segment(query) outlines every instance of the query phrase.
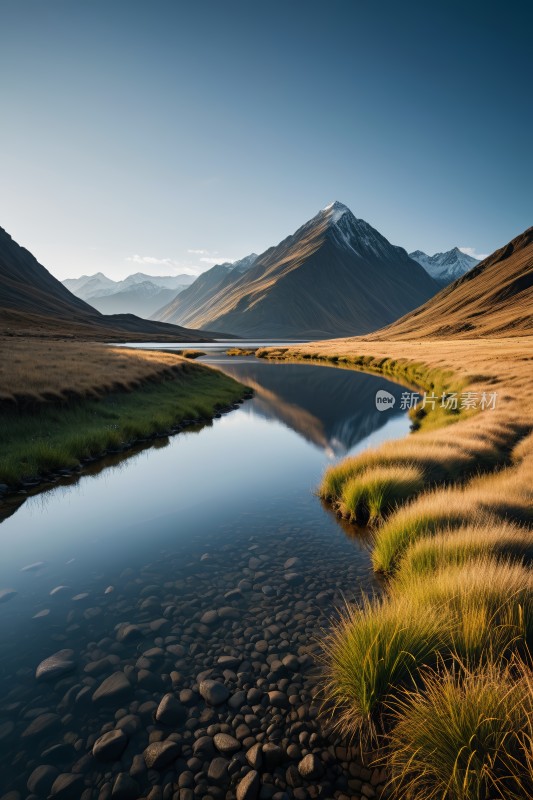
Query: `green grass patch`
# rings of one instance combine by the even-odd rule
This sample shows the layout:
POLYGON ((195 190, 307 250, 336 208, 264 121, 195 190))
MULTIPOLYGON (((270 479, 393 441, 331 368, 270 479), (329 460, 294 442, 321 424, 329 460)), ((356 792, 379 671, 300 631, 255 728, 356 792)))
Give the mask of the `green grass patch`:
POLYGON ((216 371, 190 364, 175 378, 145 385, 133 391, 109 393, 100 399, 88 399, 67 407, 60 407, 51 404, 30 412, 12 410, 0 413, 0 438, 2 445, 0 456, 0 481, 15 487, 22 480, 33 479, 58 469, 76 467, 82 459, 97 456, 110 449, 120 449, 130 442, 169 430, 185 419, 210 419, 218 408, 234 402, 243 396, 245 388, 233 379, 216 371))
POLYGON ((487 557, 469 560, 465 565, 445 568, 424 576, 413 573, 403 574, 393 581, 384 597, 370 600, 365 597, 360 605, 347 607, 322 641, 324 672, 323 684, 324 710, 330 715, 333 726, 344 736, 358 735, 362 742, 383 744, 381 738, 392 722, 386 710, 405 688, 419 686, 422 668, 449 668, 457 657, 470 668, 482 669, 493 662, 508 663, 518 656, 527 658, 533 644, 533 573, 521 564, 487 557))

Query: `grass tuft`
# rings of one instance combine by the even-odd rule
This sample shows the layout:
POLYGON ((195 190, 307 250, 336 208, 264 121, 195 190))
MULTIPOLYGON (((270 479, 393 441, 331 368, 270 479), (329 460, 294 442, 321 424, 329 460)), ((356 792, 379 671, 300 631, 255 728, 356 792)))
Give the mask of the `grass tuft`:
POLYGON ((458 654, 471 664, 489 659, 495 655, 501 657, 512 650, 530 647, 533 643, 533 571, 520 563, 485 556, 470 560, 464 565, 443 567, 424 577, 412 572, 397 574, 390 586, 391 601, 407 598, 424 614, 430 608, 437 609, 445 614, 450 637, 458 654))
POLYGON ((533 557, 533 535, 525 528, 505 522, 497 518, 455 528, 446 528, 431 536, 426 536, 416 541, 408 547, 398 564, 397 575, 403 576, 411 574, 420 577, 425 576, 447 566, 463 566, 473 559, 478 559, 483 556, 508 557, 530 561, 533 557))
POLYGON ((533 796, 533 785, 526 766, 527 743, 524 734, 530 725, 533 708, 530 681, 516 679, 509 667, 500 668, 490 663, 480 670, 472 671, 460 665, 443 674, 429 673, 425 676, 423 691, 407 691, 395 705, 394 714, 396 723, 390 736, 390 764, 394 796, 413 800, 485 800, 489 798, 520 800, 533 796))
POLYGON ((403 466, 380 466, 365 469, 347 480, 343 485, 341 497, 338 502, 338 510, 344 517, 362 524, 373 523, 380 519, 409 497, 421 491, 424 484, 424 474, 420 469, 414 466, 407 465, 403 466))
POLYGON ((363 599, 361 606, 346 606, 339 620, 322 642, 324 673, 323 691, 328 703, 323 707, 331 718, 333 727, 346 737, 358 736, 362 741, 376 741, 383 729, 383 716, 384 704, 390 701, 400 686, 412 685, 414 676, 421 665, 433 662, 437 651, 446 644, 446 627, 441 614, 436 609, 430 609, 422 615, 405 595, 399 602, 386 599, 363 599))

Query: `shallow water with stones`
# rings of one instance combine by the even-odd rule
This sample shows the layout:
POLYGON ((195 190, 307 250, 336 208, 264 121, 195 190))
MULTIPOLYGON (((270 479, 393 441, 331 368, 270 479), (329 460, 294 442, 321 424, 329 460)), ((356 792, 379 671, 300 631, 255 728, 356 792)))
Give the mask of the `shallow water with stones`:
POLYGON ((326 464, 388 438, 406 435, 409 425, 397 402, 393 411, 377 412, 374 399, 379 388, 400 397, 401 387, 376 376, 311 364, 281 364, 210 354, 208 361, 254 388, 254 398, 211 424, 97 465, 42 492, 2 504, 0 590, 10 589, 0 607, 0 798, 125 799, 261 798, 374 797, 384 776, 361 766, 324 726, 313 698, 317 681, 316 642, 342 602, 374 588, 365 539, 348 533, 313 493, 326 464), (38 665, 58 652, 50 671, 36 678, 38 665))

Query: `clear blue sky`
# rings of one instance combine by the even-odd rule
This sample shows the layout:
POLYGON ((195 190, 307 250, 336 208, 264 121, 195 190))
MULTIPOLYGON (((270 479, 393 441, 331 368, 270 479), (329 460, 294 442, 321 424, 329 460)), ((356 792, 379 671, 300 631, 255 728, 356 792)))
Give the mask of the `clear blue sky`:
POLYGON ((531 5, 526 2, 332 0, 328 3, 311 0, 229 0, 0 0, 0 224, 60 278, 101 270, 116 278, 140 269, 153 274, 206 269, 212 262, 260 251, 282 239, 329 202, 338 198, 397 245, 431 253, 457 245, 487 254, 533 223, 531 5))

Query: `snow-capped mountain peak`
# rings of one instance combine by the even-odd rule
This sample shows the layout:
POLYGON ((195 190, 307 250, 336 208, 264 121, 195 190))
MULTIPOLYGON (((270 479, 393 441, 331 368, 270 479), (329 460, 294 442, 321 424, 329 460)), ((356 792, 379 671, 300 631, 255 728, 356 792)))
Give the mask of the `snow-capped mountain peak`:
POLYGON ((381 234, 367 222, 363 219, 357 218, 349 208, 338 200, 323 208, 312 222, 316 221, 321 222, 325 214, 328 227, 327 236, 335 242, 337 246, 350 251, 360 257, 373 261, 377 259, 386 259, 390 260, 407 259, 407 253, 401 248, 395 247, 381 234))
POLYGON ((458 247, 454 247, 448 251, 436 253, 430 256, 420 250, 416 250, 409 254, 411 258, 419 263, 428 273, 432 277, 443 285, 447 285, 463 275, 480 262, 476 258, 462 252, 458 247))
POLYGON ((339 221, 342 216, 347 213, 351 213, 350 209, 345 205, 339 201, 334 201, 326 206, 322 211, 328 214, 329 218, 329 222, 334 224, 339 221))

